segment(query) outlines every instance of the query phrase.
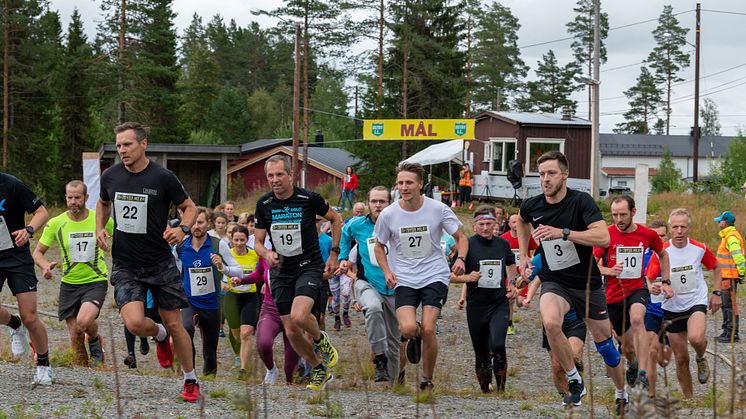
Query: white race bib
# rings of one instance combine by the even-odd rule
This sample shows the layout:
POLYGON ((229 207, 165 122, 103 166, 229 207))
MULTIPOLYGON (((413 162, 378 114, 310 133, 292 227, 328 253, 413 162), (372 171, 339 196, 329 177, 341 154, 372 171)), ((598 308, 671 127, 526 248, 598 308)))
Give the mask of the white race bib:
POLYGON ((127 233, 138 234, 146 234, 147 230, 147 209, 148 195, 131 193, 124 193, 116 192, 114 202, 114 207, 117 230, 127 233))
POLYGON ((418 259, 424 258, 428 256, 432 253, 432 246, 430 239, 429 227, 427 225, 423 226, 400 227, 399 239, 401 243, 401 247, 403 255, 409 258, 418 259))
POLYGON ((513 251, 516 266, 519 266, 520 264, 520 251, 514 250, 516 251, 513 251))
POLYGON ((636 279, 641 278, 642 274, 643 256, 644 248, 640 246, 629 247, 625 246, 616 247, 616 259, 617 263, 622 264, 622 272, 616 277, 620 279, 636 279))
POLYGON ((367 248, 369 255, 370 262, 373 266, 380 267, 377 260, 375 253, 375 249, 377 241, 376 239, 371 237, 371 238, 366 239, 367 248))
POLYGON ((553 271, 560 270, 576 265, 580 262, 578 254, 576 249, 574 243, 568 240, 558 239, 541 241, 547 263, 549 269, 553 271))
POLYGON ((441 240, 440 243, 441 249, 445 256, 448 256, 446 252, 447 246, 447 242, 443 240, 441 240))
POLYGON ((68 244, 71 262, 78 262, 87 263, 95 261, 96 242, 95 233, 93 232, 76 232, 74 233, 70 233, 68 239, 68 244))
POLYGON ((10 233, 10 231, 5 220, 4 216, 0 216, 0 251, 10 249, 14 247, 14 242, 10 233))
POLYGON ((297 222, 295 223, 272 223, 270 232, 272 239, 274 250, 281 255, 286 257, 295 256, 302 254, 301 224, 297 222))
POLYGON ((194 297, 210 294, 215 292, 215 286, 212 267, 188 267, 191 289, 191 295, 194 297))
POLYGON ((685 265, 687 266, 672 267, 670 275, 671 285, 675 294, 688 294, 697 291, 697 285, 696 268, 692 265, 685 265))
MULTIPOLYGON (((241 293, 256 292, 257 286, 256 288, 256 284, 240 284, 242 285, 234 286, 233 285, 232 290, 237 291, 235 292, 241 293)), ((246 276, 252 273, 254 271, 251 269, 242 269, 243 275, 246 276)))
POLYGON ((501 288, 502 280, 502 260, 483 260, 479 262, 480 266, 480 272, 481 276, 478 282, 478 287, 483 288, 501 288))

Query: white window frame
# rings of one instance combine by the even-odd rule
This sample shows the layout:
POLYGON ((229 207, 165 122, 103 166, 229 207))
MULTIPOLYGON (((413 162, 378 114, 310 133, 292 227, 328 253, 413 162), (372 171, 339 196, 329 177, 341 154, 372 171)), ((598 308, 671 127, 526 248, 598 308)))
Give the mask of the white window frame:
POLYGON ((536 143, 559 144, 560 148, 560 152, 564 154, 565 146, 565 139, 559 138, 526 138, 526 153, 525 164, 527 175, 532 175, 537 176, 540 174, 537 172, 531 172, 530 170, 531 164, 530 160, 531 156, 531 145, 536 143))
POLYGON ((518 154, 518 141, 516 138, 508 137, 490 137, 488 141, 489 148, 488 146, 489 155, 486 155, 486 160, 488 163, 488 173, 495 175, 506 175, 507 171, 508 161, 516 159, 518 154), (509 158, 505 155, 506 153, 506 149, 507 148, 503 147, 503 162, 506 170, 494 170, 493 165, 494 161, 492 157, 493 144, 495 143, 513 143, 515 146, 515 155, 509 158))

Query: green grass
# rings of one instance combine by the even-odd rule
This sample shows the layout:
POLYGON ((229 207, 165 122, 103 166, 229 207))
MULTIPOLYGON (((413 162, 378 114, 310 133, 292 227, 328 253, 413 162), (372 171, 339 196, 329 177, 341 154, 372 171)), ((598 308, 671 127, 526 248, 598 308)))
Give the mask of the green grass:
POLYGON ((228 392, 226 388, 222 386, 216 388, 209 391, 208 394, 210 398, 216 399, 227 398, 228 396, 228 392))

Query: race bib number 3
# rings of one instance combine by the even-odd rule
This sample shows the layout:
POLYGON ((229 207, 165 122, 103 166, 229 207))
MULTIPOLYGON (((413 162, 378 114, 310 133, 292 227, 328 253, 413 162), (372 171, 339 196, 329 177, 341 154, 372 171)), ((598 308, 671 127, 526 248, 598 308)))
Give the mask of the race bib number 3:
POLYGON ((12 237, 9 229, 5 220, 4 216, 0 216, 0 251, 10 249, 14 246, 12 237))
POLYGON ((146 234, 147 230, 147 209, 148 195, 129 193, 124 193, 116 192, 114 202, 114 210, 117 230, 127 233, 136 234, 146 234))
POLYGON ((616 262, 622 264, 622 272, 616 277, 620 279, 636 279, 641 278, 642 274, 643 254, 644 248, 640 246, 634 247, 623 247, 621 246, 616 248, 616 262))
POLYGON ((478 282, 478 288, 490 288, 494 289, 501 288, 502 280, 502 267, 503 265, 502 260, 482 260, 480 263, 480 272, 481 276, 478 282))
POLYGON ((68 244, 71 262, 77 262, 88 263, 95 260, 96 246, 96 241, 94 232, 78 232, 76 233, 70 233, 68 239, 68 244))
POLYGON ((675 294, 686 294, 694 292, 697 290, 697 285, 696 268, 691 265, 685 265, 687 266, 672 267, 670 276, 672 289, 673 288, 675 294))
POLYGON ((553 240, 542 241, 543 251, 547 261, 548 266, 550 270, 560 270, 568 268, 577 264, 580 262, 578 254, 576 249, 574 243, 568 240, 557 239, 553 240))
POLYGON ((274 250, 281 255, 286 257, 295 256, 302 254, 301 226, 300 223, 272 223, 270 232, 272 239, 274 250))
POLYGON ((430 255, 433 249, 430 239, 429 226, 413 226, 411 227, 401 227, 399 236, 403 255, 409 258, 418 259, 424 258, 430 255))
POLYGON ((191 289, 191 295, 195 297, 198 296, 207 295, 215 292, 215 286, 212 267, 189 267, 189 274, 191 289))

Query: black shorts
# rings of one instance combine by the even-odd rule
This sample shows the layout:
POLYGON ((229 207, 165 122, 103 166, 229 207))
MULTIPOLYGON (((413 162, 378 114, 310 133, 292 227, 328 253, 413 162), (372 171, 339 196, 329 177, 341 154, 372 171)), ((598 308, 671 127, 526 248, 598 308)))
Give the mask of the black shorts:
POLYGON ((227 292, 224 298, 224 307, 226 320, 230 329, 238 329, 243 325, 248 325, 256 328, 258 320, 263 296, 259 292, 245 293, 239 293, 227 292))
POLYGON ((278 310, 279 316, 289 315, 291 310, 292 304, 296 296, 304 296, 314 299, 314 304, 319 297, 320 291, 323 285, 323 266, 319 266, 309 267, 302 271, 296 272, 296 275, 289 275, 273 269, 270 274, 270 286, 273 300, 278 310))
POLYGON ((314 306, 312 313, 317 319, 326 313, 328 302, 328 298, 331 294, 328 280, 322 278, 322 285, 319 290, 319 294, 314 306))
POLYGON ((448 292, 448 286, 442 282, 437 281, 418 289, 404 286, 398 286, 395 290, 395 305, 396 309, 405 306, 410 306, 417 308, 421 303, 423 307, 429 306, 441 309, 445 303, 448 292))
POLYGON ((36 292, 38 281, 34 269, 33 263, 1 268, 0 269, 0 291, 3 289, 6 279, 13 295, 28 292, 36 292))
MULTIPOLYGON (((551 293, 559 296, 566 300, 576 310, 579 319, 585 319, 586 301, 586 289, 576 289, 568 288, 558 283, 546 281, 542 282, 541 291, 541 295, 551 293)), ((609 317, 606 302, 605 290, 602 286, 597 289, 590 291, 590 298, 589 305, 590 309, 589 318, 595 320, 604 320, 609 317)))
POLYGON ((75 285, 62 282, 60 288, 58 310, 58 318, 60 321, 65 320, 71 317, 76 317, 83 303, 89 302, 93 304, 100 310, 103 305, 108 289, 108 283, 105 281, 97 281, 89 283, 75 285))
POLYGON ((696 305, 684 312, 672 312, 664 310, 664 319, 667 324, 666 332, 671 333, 687 332, 687 323, 692 314, 696 312, 701 312, 706 314, 707 310, 707 305, 696 305))
POLYGON ((171 257, 168 261, 147 268, 122 266, 114 263, 110 277, 110 283, 115 289, 115 300, 120 310, 126 304, 135 301, 139 301, 146 305, 146 294, 149 289, 153 297, 154 305, 160 309, 173 310, 188 307, 188 301, 183 289, 183 281, 174 261, 171 257))
POLYGON ((623 301, 616 303, 608 304, 608 311, 612 326, 616 334, 621 337, 630 327, 630 323, 629 308, 636 303, 641 304, 646 308, 649 294, 647 289, 642 288, 634 291, 626 297, 623 301))
MULTIPOLYGON (((586 337, 587 332, 587 328, 585 323, 583 319, 578 318, 578 319, 569 322, 567 321, 564 322, 562 327, 563 333, 568 339, 571 337, 575 337, 579 339, 584 342, 586 337)), ((547 336, 544 328, 542 326, 542 348, 546 349, 547 351, 551 351, 547 336)))

